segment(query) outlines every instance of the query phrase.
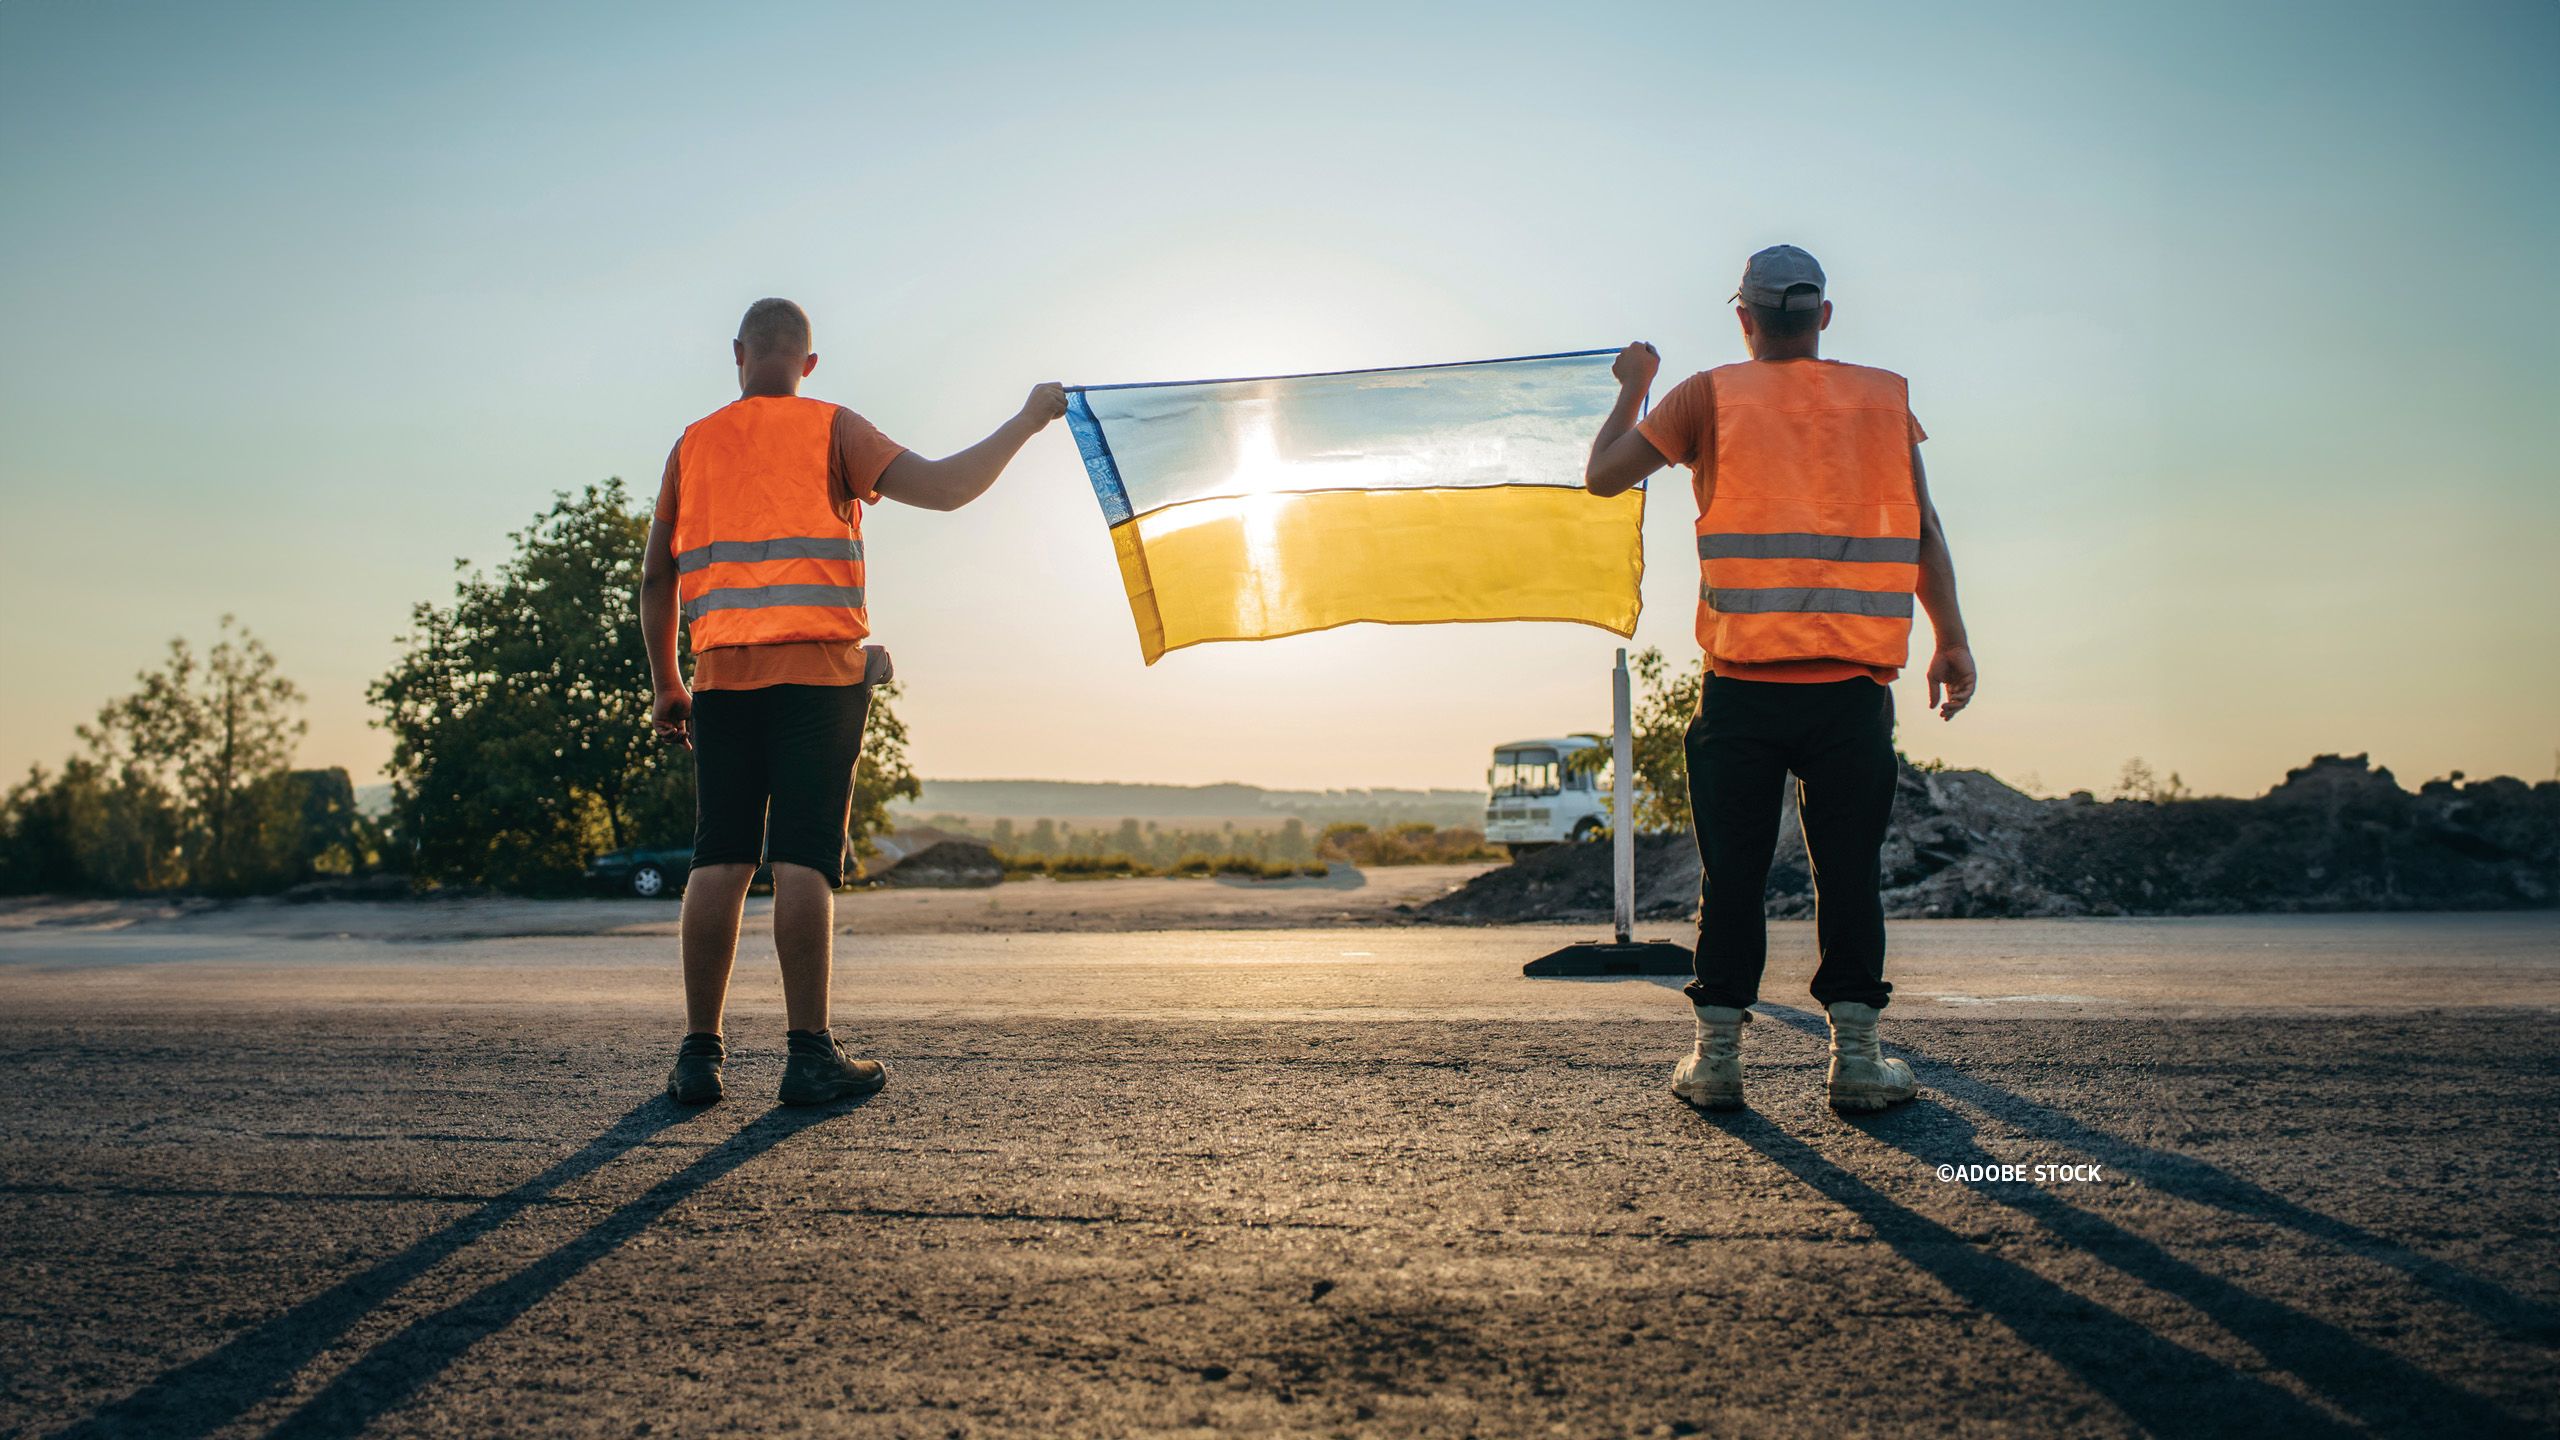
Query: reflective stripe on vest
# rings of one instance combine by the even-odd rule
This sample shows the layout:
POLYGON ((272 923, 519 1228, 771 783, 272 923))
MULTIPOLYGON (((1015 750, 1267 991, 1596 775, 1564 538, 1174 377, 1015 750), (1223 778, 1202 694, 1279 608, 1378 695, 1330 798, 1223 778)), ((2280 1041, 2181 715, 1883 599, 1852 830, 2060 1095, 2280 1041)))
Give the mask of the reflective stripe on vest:
POLYGON ((809 585, 805 584, 713 589, 696 598, 683 601, 683 618, 689 623, 702 615, 723 610, 799 607, 840 607, 859 611, 864 605, 864 592, 861 586, 809 585))
POLYGON ((743 398, 689 427, 679 448, 674 548, 682 613, 693 649, 803 641, 858 641, 868 635, 860 505, 848 517, 836 514, 830 476, 836 406, 795 396, 743 398))
POLYGON ((1912 591, 1873 591, 1827 587, 1765 587, 1741 589, 1718 589, 1702 586, 1701 599, 1712 609, 1727 615, 1820 613, 1911 618, 1915 606, 1912 591))
POLYGON ((1703 561, 1718 559, 1809 559, 1856 562, 1918 563, 1918 538, 1884 537, 1854 537, 1793 533, 1789 534, 1703 534, 1698 537, 1699 558, 1703 561))
POLYGON ((1920 529, 1905 381, 1890 372, 1817 359, 1721 366, 1707 377, 1716 413, 1708 504, 1696 527, 1702 578, 1696 633, 1702 648, 1719 660, 1749 664, 1825 659, 1896 669, 1906 663, 1917 582, 1920 529))
POLYGON ((675 555, 679 574, 690 573, 712 563, 747 563, 790 558, 841 559, 859 563, 863 558, 862 541, 845 536, 826 537, 789 537, 763 541, 718 541, 675 555))

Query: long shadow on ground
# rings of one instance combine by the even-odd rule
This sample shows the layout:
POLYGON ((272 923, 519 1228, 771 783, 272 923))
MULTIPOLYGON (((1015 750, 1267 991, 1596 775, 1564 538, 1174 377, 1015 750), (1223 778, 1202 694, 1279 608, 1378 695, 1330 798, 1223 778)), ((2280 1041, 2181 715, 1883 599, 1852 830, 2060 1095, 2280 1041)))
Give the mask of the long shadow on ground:
MULTIPOLYGON (((1746 1114, 1723 1120, 1723 1128, 1808 1185, 1862 1216, 1897 1251, 2078 1375, 2146 1427, 2176 1433, 2343 1433, 2333 1421, 2284 1392, 2078 1297, 2025 1269, 1982 1253, 1954 1233, 1900 1205, 1766 1121, 1746 1114)), ((2199 1311, 2376 1434, 2519 1434, 2529 1427, 2498 1407, 2309 1313, 2262 1297, 2178 1258, 2156 1243, 2033 1185, 1979 1182, 1969 1188, 2039 1222, 2054 1238, 2199 1311)), ((1979 1105, 2038 1138, 2072 1146, 2163 1191, 2280 1224, 2399 1266, 2478 1314, 2488 1298, 2486 1319, 2531 1322, 2533 1303, 2262 1190, 2200 1161, 2117 1140, 2021 1097, 1905 1050, 1935 1088, 1979 1105)), ((1998 1164, 1963 1117, 1924 1102, 1861 1127, 1929 1167, 1998 1164)), ((1820 1018, 1781 1006, 1763 1006, 1774 1017, 1816 1036, 1828 1034, 1820 1018)))
MULTIPOLYGON (((2188 1202, 2288 1229, 2396 1270, 2514 1340, 2546 1345, 2560 1340, 2560 1308, 2518 1294, 2361 1227, 2314 1210, 2195 1157, 2117 1138, 2059 1111, 1897 1044, 1893 1048, 1911 1060, 1927 1088, 1969 1105, 2040 1140, 2075 1149, 2114 1172, 2136 1176, 2147 1187, 2188 1202)), ((1757 1010, 1808 1035, 1828 1040, 1827 1021, 1816 1013, 1762 1001, 1757 1010)))
POLYGON ((822 1109, 775 1108, 543 1258, 436 1313, 422 1317, 367 1352, 270 1432, 270 1438, 354 1436, 430 1382, 474 1343, 501 1330, 577 1274, 646 1229, 677 1204, 804 1129, 852 1106, 841 1105, 822 1109))
MULTIPOLYGON (((273 1394, 392 1294, 576 1179, 591 1174, 688 1116, 662 1096, 633 1108, 577 1152, 408 1247, 188 1364, 173 1369, 59 1434, 86 1440, 128 1435, 203 1436, 227 1425, 273 1394)), ((270 1432, 274 1436, 353 1436, 430 1382, 470 1345, 497 1332, 584 1269, 637 1235, 683 1200, 811 1125, 851 1107, 770 1111, 570 1241, 498 1282, 417 1321, 374 1346, 270 1432)))
POLYGON ((1959 1299, 1999 1321, 2153 1434, 2347 1436, 2357 1434, 2293 1395, 2155 1333, 2017 1264, 1987 1253, 1950 1229, 1894 1201, 1762 1116, 1743 1111, 1703 1116, 1818 1193, 1860 1217, 1897 1254, 1937 1280, 1959 1299))
POLYGON ((231 1340, 202 1357, 162 1374, 128 1397, 104 1407, 60 1434, 83 1439, 133 1434, 188 1436, 207 1434, 231 1422, 280 1387, 393 1293, 560 1189, 636 1148, 683 1117, 683 1113, 661 1096, 633 1108, 585 1146, 521 1184, 391 1256, 231 1340))

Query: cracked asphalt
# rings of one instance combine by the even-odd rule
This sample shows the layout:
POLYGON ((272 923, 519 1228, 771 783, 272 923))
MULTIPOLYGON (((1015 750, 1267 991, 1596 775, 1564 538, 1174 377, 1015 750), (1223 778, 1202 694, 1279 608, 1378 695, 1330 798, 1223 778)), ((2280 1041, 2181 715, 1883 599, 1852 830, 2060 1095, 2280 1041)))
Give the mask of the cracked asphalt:
POLYGON ((1799 1435, 2447 1435, 2560 1433, 2560 915, 1898 924, 1887 1038, 1920 1072, 1922 1101, 1855 1123, 1827 1112, 1806 928, 1776 926, 1767 998, 1746 1040, 1750 1110, 1707 1117, 1666 1092, 1687 1009, 1667 983, 1525 981, 1517 967, 1570 932, 1428 928, 848 938, 838 983, 838 1032, 892 1066, 891 1086, 860 1105, 778 1110, 780 1023, 769 958, 742 958, 727 1102, 683 1113, 654 1096, 674 1041, 672 944, 661 936, 289 934, 217 924, 27 927, 0 934, 0 1435, 1799 1435), (2042 1165, 2098 1177, 2004 1182, 1981 1167, 2042 1165))

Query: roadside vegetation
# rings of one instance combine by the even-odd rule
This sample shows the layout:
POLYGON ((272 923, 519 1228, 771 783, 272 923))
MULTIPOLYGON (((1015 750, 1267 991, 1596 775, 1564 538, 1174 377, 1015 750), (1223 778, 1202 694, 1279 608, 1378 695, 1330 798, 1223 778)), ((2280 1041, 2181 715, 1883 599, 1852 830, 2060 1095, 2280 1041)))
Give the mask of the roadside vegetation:
POLYGON ((1486 842, 1481 830, 1470 827, 1439 827, 1418 823, 1401 824, 1374 830, 1363 823, 1328 825, 1319 844, 1319 853, 1365 867, 1486 861, 1506 858, 1504 851, 1486 842))
POLYGON ((173 639, 160 666, 137 674, 135 691, 104 703, 93 722, 77 729, 81 748, 54 771, 37 766, 0 800, 0 893, 129 893, 185 890, 224 896, 279 889, 302 881, 363 873, 378 864, 385 837, 357 811, 350 777, 344 769, 297 770, 290 763, 304 728, 301 694, 257 637, 224 615, 212 646, 200 655, 184 638, 173 639))
MULTIPOLYGON (((78 731, 81 748, 57 769, 36 768, 0 800, 0 893, 267 893, 308 881, 392 873, 422 884, 558 894, 578 886, 590 856, 627 845, 683 845, 692 833, 691 765, 685 751, 655 746, 648 728, 649 684, 633 606, 648 519, 618 479, 555 496, 490 575, 464 568, 449 602, 417 605, 397 663, 367 691, 393 741, 391 813, 379 823, 359 813, 346 771, 292 769, 304 698, 263 644, 226 616, 209 651, 173 639, 166 659, 78 731)), ((858 853, 874 853, 892 801, 919 793, 890 686, 874 696, 849 827, 858 853)))
POLYGON ((1331 866, 1321 861, 1264 860, 1247 855, 1193 856, 1163 867, 1122 853, 1095 855, 1069 855, 1046 858, 1017 855, 1002 856, 1007 879, 1052 878, 1062 880, 1114 879, 1162 876, 1176 878, 1229 877, 1264 880, 1327 875, 1331 866))
POLYGON ((986 822, 939 814, 923 822, 934 829, 983 842, 1000 858, 1009 877, 1077 879, 1143 876, 1280 878, 1326 874, 1335 862, 1365 867, 1466 862, 1502 858, 1477 829, 1410 822, 1377 827, 1357 822, 1335 823, 1313 833, 1295 816, 1268 828, 1227 823, 1216 829, 1179 827, 1127 817, 1114 826, 1082 828, 1046 817, 1024 826, 1008 818, 986 822))
MULTIPOLYGON (((1674 669, 1659 648, 1646 648, 1631 659, 1631 670, 1636 689, 1633 708, 1632 761, 1641 783, 1635 803, 1638 832, 1686 832, 1691 826, 1685 759, 1685 734, 1698 709, 1704 680, 1703 655, 1683 669, 1674 669)), ((1593 750, 1574 757, 1595 766, 1605 761, 1606 750, 1593 750)))

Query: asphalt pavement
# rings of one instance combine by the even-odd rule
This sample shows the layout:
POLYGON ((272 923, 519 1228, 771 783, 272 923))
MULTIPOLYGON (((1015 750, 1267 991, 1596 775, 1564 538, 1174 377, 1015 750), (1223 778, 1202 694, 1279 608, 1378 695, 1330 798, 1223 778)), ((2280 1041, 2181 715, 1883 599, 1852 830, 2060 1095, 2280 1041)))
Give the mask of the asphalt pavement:
POLYGON ((769 958, 742 962, 727 1102, 682 1112, 655 1096, 674 1042, 672 944, 661 935, 297 936, 211 924, 29 927, 0 936, 0 1435, 2171 1435, 2560 1433, 2560 915, 1899 924, 1888 1041, 1919 1070, 1921 1101, 1854 1123, 1826 1111, 1807 931, 1779 925, 1766 1001, 1746 1040, 1750 1110, 1707 1117, 1666 1091, 1687 1008, 1664 982, 1523 980, 1517 968, 1566 932, 1427 928, 847 938, 838 1031, 892 1067, 890 1087, 859 1105, 779 1110, 780 1020, 769 958))

